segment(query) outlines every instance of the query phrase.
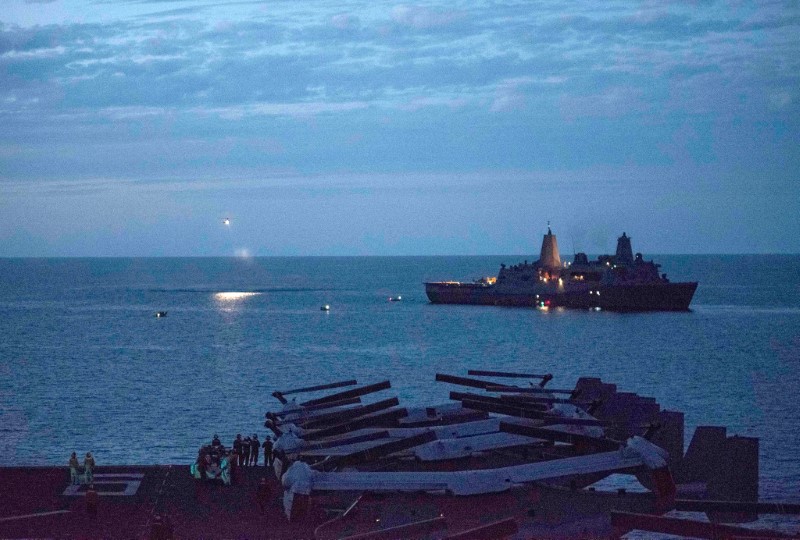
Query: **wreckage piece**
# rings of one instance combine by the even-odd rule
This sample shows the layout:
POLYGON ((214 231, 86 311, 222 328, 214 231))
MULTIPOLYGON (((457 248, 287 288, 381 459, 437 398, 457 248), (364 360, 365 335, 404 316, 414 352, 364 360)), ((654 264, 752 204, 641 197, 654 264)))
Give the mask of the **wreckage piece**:
POLYGON ((594 403, 592 402, 577 401, 571 398, 560 398, 536 395, 532 394, 510 393, 512 394, 502 394, 498 397, 502 401, 514 403, 535 403, 543 405, 564 404, 574 405, 587 410, 594 403))
POLYGON ((474 495, 506 491, 516 485, 578 475, 586 475, 595 473, 628 471, 644 467, 654 472, 656 495, 670 499, 670 503, 674 500, 675 488, 667 469, 664 451, 640 437, 633 437, 619 450, 510 466, 501 468, 443 472, 354 472, 327 472, 313 471, 307 463, 294 462, 284 476, 282 482, 287 492, 338 491, 402 492, 415 491, 440 492, 455 495, 474 495))
POLYGON ((436 440, 436 434, 432 430, 397 440, 386 442, 344 455, 334 456, 330 456, 313 466, 318 470, 330 471, 342 467, 355 465, 389 456, 391 454, 412 448, 436 440))
POLYGON ((469 378, 437 373, 435 376, 435 381, 440 382, 444 382, 469 387, 485 389, 490 386, 499 386, 499 383, 469 378))
POLYGON ((484 387, 487 392, 511 392, 523 394, 560 394, 572 396, 575 392, 575 390, 563 389, 550 389, 538 387, 520 387, 504 385, 491 384, 484 387))
POLYGON ((487 419, 490 416, 484 412, 465 408, 460 404, 451 404, 447 403, 432 407, 416 407, 408 409, 409 413, 408 417, 400 419, 398 426, 402 428, 427 427, 434 427, 438 426, 464 423, 487 419))
POLYGON ((351 432, 350 437, 327 439, 316 442, 306 442, 298 439, 299 446, 295 447, 290 453, 299 452, 300 456, 307 456, 313 459, 318 459, 327 455, 342 455, 349 450, 343 447, 388 437, 395 439, 400 439, 428 432, 434 432, 438 440, 462 439, 482 435, 505 435, 499 433, 500 420, 496 418, 491 418, 456 424, 440 425, 428 428, 390 427, 384 430, 373 428, 364 428, 351 432), (331 452, 324 451, 332 448, 331 452), (380 433, 380 437, 375 435, 380 433))
POLYGON ((391 387, 390 381, 386 380, 381 382, 342 392, 331 394, 327 396, 307 401, 300 404, 301 406, 306 407, 334 401, 339 401, 345 399, 357 397, 376 392, 387 389, 391 387))
MULTIPOLYGON (((421 429, 417 428, 390 428, 386 430, 387 436, 400 439, 427 433, 434 433, 437 439, 413 447, 408 456, 412 456, 422 462, 444 461, 477 456, 496 450, 549 445, 547 441, 530 437, 499 432, 500 418, 421 429)), ((305 460, 316 460, 330 456, 340 456, 355 452, 367 450, 383 442, 371 440, 347 440, 354 443, 350 449, 344 444, 331 448, 316 449, 311 445, 306 445, 296 451, 298 456, 305 460)))
POLYGON ((572 418, 542 411, 541 409, 521 406, 505 403, 494 403, 481 400, 464 399, 462 402, 465 408, 475 409, 521 418, 541 420, 545 424, 583 425, 586 426, 604 426, 608 424, 607 422, 588 417, 582 418, 578 417, 572 418))
POLYGON ((728 512, 737 513, 754 512, 760 514, 791 515, 800 515, 800 503, 788 503, 763 501, 759 502, 735 501, 728 501, 697 499, 676 499, 675 504, 675 510, 691 512, 728 512))
POLYGON ((710 539, 714 540, 725 538, 759 538, 763 539, 800 538, 800 536, 781 533, 771 530, 753 529, 687 519, 654 515, 611 511, 611 522, 613 530, 611 538, 619 538, 633 530, 637 530, 688 537, 710 539))
MULTIPOLYGON (((448 526, 448 519, 443 516, 439 516, 430 519, 415 521, 405 524, 343 537, 337 536, 338 540, 404 540, 410 538, 440 538, 444 540, 500 540, 511 537, 519 531, 516 521, 511 518, 483 525, 464 531, 443 536, 448 526)), ((321 539, 326 538, 324 524, 315 531, 315 538, 321 539)))
POLYGON ((267 412, 267 416, 273 416, 277 418, 292 418, 293 416, 300 417, 310 416, 317 411, 331 409, 361 403, 361 397, 356 397, 337 401, 328 402, 310 406, 305 406, 295 405, 292 407, 285 406, 283 410, 271 412, 267 412))
MULTIPOLYGON (((445 472, 344 472, 328 473, 308 470, 312 490, 335 491, 441 491, 457 495, 472 495, 505 491, 513 485, 583 474, 606 472, 625 471, 645 466, 650 469, 659 469, 666 466, 665 454, 663 450, 639 437, 635 437, 623 447, 614 451, 518 465, 496 469, 485 469, 445 472)), ((309 467, 306 463, 296 462, 291 467, 309 467)))
MULTIPOLYGON (((697 426, 684 457, 675 466, 675 477, 679 483, 701 483, 705 485, 706 497, 712 500, 751 502, 758 502, 759 480, 759 439, 750 437, 728 436, 726 427, 710 426, 697 426)), ((712 512, 708 517, 713 521, 733 523, 754 521, 758 517, 755 512, 734 513, 712 512)))
POLYGON ((399 399, 395 397, 357 407, 343 409, 328 413, 312 416, 295 423, 304 429, 318 429, 331 425, 340 424, 344 421, 354 419, 399 405, 399 399))
POLYGON ((516 522, 513 518, 509 518, 480 526, 447 536, 444 540, 476 540, 491 539, 500 540, 514 535, 519 532, 519 528, 516 522))
MULTIPOLYGON (((443 516, 433 518, 414 522, 365 533, 342 537, 338 537, 338 540, 401 540, 411 538, 428 538, 432 536, 441 537, 435 533, 446 531, 447 527, 447 521, 443 516)), ((315 530, 315 538, 322 538, 325 536, 319 536, 315 530)))
POLYGON ((546 382, 552 380, 553 376, 551 373, 541 375, 537 374, 528 374, 512 372, 477 370, 468 370, 468 375, 477 376, 503 377, 510 378, 541 379, 546 382))
POLYGON ((339 387, 358 385, 357 380, 353 379, 354 380, 349 380, 337 382, 318 385, 304 388, 294 389, 287 391, 282 391, 281 394, 286 395, 297 393, 303 393, 324 390, 328 389, 341 388, 339 387))
POLYGON ((396 426, 399 419, 408 415, 408 411, 404 408, 392 409, 388 411, 355 419, 347 422, 304 433, 302 438, 307 441, 325 438, 353 431, 367 427, 383 427, 396 426))
POLYGON ((522 404, 510 402, 501 398, 477 394, 451 391, 448 397, 452 400, 462 402, 462 407, 464 401, 475 402, 480 402, 488 404, 494 404, 499 407, 504 406, 525 406, 530 409, 539 411, 543 413, 550 409, 549 404, 539 403, 532 403, 522 404))
POLYGON ((355 385, 357 384, 357 380, 346 380, 348 381, 343 381, 331 383, 296 389, 285 391, 279 391, 275 392, 284 396, 297 393, 301 393, 317 391, 355 385))
POLYGON ((439 382, 444 382, 464 386, 483 389, 487 391, 527 392, 532 393, 565 393, 570 395, 574 394, 572 390, 550 390, 546 389, 541 386, 535 387, 520 387, 504 385, 496 382, 482 380, 462 377, 438 373, 435 376, 435 380, 439 382), (491 389, 503 389, 501 390, 489 390, 491 389))
MULTIPOLYGON (((513 487, 504 492, 467 497, 420 493, 362 493, 352 511, 346 517, 339 516, 317 527, 314 536, 317 540, 331 540, 358 534, 377 533, 384 527, 440 517, 446 519, 448 536, 405 535, 400 538, 466 538, 486 540, 505 538, 503 531, 489 529, 483 532, 473 532, 482 528, 513 520, 519 529, 512 538, 560 539, 564 540, 576 538, 606 538, 611 529, 608 515, 611 510, 645 513, 653 510, 656 499, 652 493, 615 493, 592 492, 536 483, 513 487)), ((347 507, 352 501, 352 495, 345 492, 317 493, 313 496, 317 501, 330 500, 339 506, 347 507)))
POLYGON ((597 437, 581 434, 568 432, 551 428, 537 427, 509 421, 501 421, 498 429, 502 432, 523 435, 535 438, 543 439, 554 442, 559 442, 572 445, 579 449, 602 451, 608 451, 620 448, 622 442, 601 437, 597 437))
POLYGON ((420 445, 413 449, 413 456, 422 462, 445 461, 474 456, 493 451, 524 447, 540 446, 550 444, 546 441, 522 435, 495 432, 463 437, 444 439, 439 439, 429 443, 420 445))
POLYGON ((385 439, 390 437, 389 430, 379 430, 348 437, 329 439, 305 444, 298 450, 301 454, 309 452, 334 448, 359 443, 385 439))

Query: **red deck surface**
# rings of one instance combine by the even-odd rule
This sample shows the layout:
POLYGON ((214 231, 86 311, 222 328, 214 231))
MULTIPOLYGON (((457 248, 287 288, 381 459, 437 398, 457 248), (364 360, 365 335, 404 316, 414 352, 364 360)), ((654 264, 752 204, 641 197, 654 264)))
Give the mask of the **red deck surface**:
POLYGON ((234 486, 196 482, 190 475, 188 465, 167 466, 130 466, 98 467, 95 471, 95 488, 99 495, 97 515, 93 518, 87 511, 86 497, 63 495, 70 483, 68 468, 37 467, 0 469, 0 538, 150 538, 154 515, 166 515, 171 522, 175 538, 266 538, 283 539, 312 538, 314 525, 325 520, 323 509, 312 506, 307 523, 289 524, 282 510, 282 491, 272 473, 263 467, 241 468, 234 486), (109 494, 120 493, 128 486, 125 477, 109 477, 105 474, 144 474, 135 494, 128 496, 109 494), (257 496, 258 482, 264 476, 272 489, 264 511, 259 508, 257 496))

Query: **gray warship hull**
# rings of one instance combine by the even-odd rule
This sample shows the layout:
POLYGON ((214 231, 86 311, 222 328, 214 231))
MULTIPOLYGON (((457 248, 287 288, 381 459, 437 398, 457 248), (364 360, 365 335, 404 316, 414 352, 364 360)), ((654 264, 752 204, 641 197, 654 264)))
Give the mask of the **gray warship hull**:
POLYGON ((432 304, 459 304, 500 306, 589 309, 599 308, 603 310, 618 311, 687 311, 697 287, 697 282, 670 283, 653 283, 584 287, 561 290, 557 287, 533 286, 528 289, 506 288, 496 285, 487 285, 476 283, 444 282, 426 282, 425 286, 426 294, 432 304))

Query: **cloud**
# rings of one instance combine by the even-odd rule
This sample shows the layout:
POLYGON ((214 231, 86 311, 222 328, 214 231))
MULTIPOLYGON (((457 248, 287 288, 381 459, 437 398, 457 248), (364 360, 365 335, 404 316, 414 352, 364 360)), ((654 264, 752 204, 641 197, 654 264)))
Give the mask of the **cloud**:
POLYGON ((462 98, 452 97, 447 97, 419 96, 411 99, 408 103, 400 105, 400 109, 415 112, 430 107, 446 107, 450 109, 457 109, 462 108, 468 105, 468 100, 462 98))
MULTIPOLYGON (((684 123, 782 121, 787 132, 795 130, 798 102, 794 88, 800 87, 800 18, 794 10, 770 3, 733 10, 721 4, 638 4, 610 1, 600 9, 593 3, 494 4, 479 1, 452 7, 444 3, 378 5, 348 0, 337 3, 280 3, 211 1, 204 3, 108 1, 100 4, 74 0, 75 12, 62 17, 58 9, 5 10, 0 19, 0 146, 25 149, 4 160, 5 175, 53 174, 53 170, 91 172, 91 167, 129 169, 127 158, 153 170, 170 162, 170 174, 195 164, 207 165, 207 146, 186 144, 204 138, 211 142, 240 137, 222 165, 247 174, 268 162, 248 156, 246 140, 256 136, 279 142, 269 154, 281 169, 348 170, 467 167, 484 166, 525 167, 544 161, 531 159, 533 151, 549 153, 550 166, 619 159, 628 149, 608 147, 575 155, 551 145, 531 149, 533 139, 585 140, 581 129, 614 130, 619 122, 663 124, 662 139, 668 141, 672 127, 684 123), (129 151, 92 160, 89 148, 112 142, 129 151), (159 159, 131 152, 154 152, 148 145, 158 140, 166 155, 159 159), (28 24, 27 14, 33 11, 53 19, 45 24, 28 24), (51 154, 55 164, 46 164, 47 144, 64 144, 51 154), (357 134, 358 144, 343 145, 357 134)), ((639 146, 639 160, 665 159, 663 149, 639 146)))
POLYGON ((521 88, 531 83, 532 79, 523 77, 522 78, 512 79, 503 81, 497 86, 493 101, 490 107, 490 111, 495 112, 506 112, 524 109, 526 105, 526 98, 521 88))
POLYGON ((407 5, 403 4, 394 7, 391 11, 391 18, 395 23, 417 29, 426 29, 447 26, 463 16, 463 14, 451 11, 436 11, 417 5, 407 5))
POLYGON ((346 30, 358 27, 359 25, 359 18, 350 14, 344 13, 340 13, 334 15, 330 17, 330 22, 332 26, 340 30, 346 30))
POLYGON ((208 114, 217 115, 221 118, 229 120, 239 120, 246 117, 259 116, 284 116, 303 117, 348 112, 367 108, 369 104, 365 102, 343 102, 339 103, 325 102, 268 103, 255 103, 224 107, 194 108, 190 112, 198 114, 208 114))

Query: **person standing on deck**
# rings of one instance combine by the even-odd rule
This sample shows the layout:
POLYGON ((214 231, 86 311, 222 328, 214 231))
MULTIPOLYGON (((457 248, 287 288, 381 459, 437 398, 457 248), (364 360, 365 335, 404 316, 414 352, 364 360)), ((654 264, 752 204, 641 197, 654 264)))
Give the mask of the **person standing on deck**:
POLYGON ((273 463, 273 451, 272 453, 273 443, 271 437, 267 435, 262 445, 264 452, 264 467, 272 467, 273 463))
POLYGON ((251 440, 250 457, 250 462, 252 466, 257 466, 260 448, 260 442, 256 433, 251 440))
POLYGON ((236 461, 236 465, 242 465, 241 459, 242 455, 242 443, 241 434, 237 434, 235 439, 232 445, 236 461))
POLYGON ((250 461, 251 438, 248 436, 243 439, 242 444, 242 464, 249 467, 250 461))
POLYGON ((256 496, 258 503, 262 513, 266 510, 267 506, 268 506, 271 493, 270 487, 268 483, 266 478, 262 477, 258 486, 256 496))
POLYGON ((89 484, 93 484, 93 469, 95 466, 95 461, 91 453, 92 452, 87 452, 84 461, 84 468, 85 482, 89 484))
POLYGON ((70 474, 71 484, 75 485, 79 483, 78 469, 80 465, 76 455, 76 452, 72 452, 69 462, 70 474))

